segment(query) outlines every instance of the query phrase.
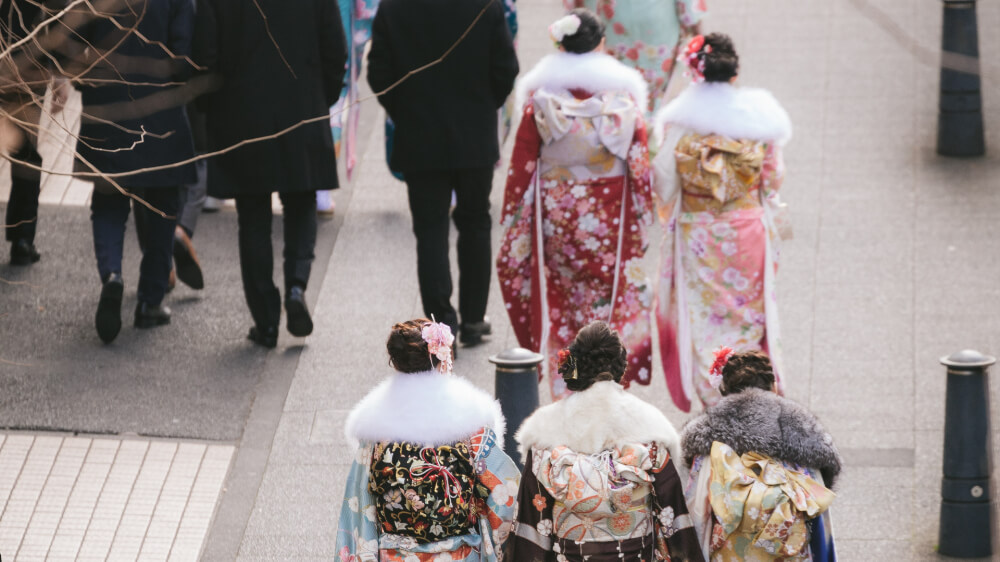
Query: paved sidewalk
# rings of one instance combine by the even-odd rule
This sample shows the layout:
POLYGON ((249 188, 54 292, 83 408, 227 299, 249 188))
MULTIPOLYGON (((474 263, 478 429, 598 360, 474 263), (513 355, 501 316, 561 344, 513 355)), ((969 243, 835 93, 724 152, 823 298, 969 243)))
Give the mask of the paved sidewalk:
MULTIPOLYGON (((842 560, 935 559, 943 425, 944 371, 936 359, 966 346, 1000 354, 1000 263, 994 242, 1000 205, 1000 74, 995 60, 983 66, 989 155, 979 160, 947 160, 934 155, 938 68, 895 40, 861 5, 883 13, 929 53, 938 52, 941 6, 903 0, 822 2, 715 0, 705 29, 730 32, 741 55, 741 83, 771 89, 790 111, 796 131, 786 155, 789 173, 784 189, 792 210, 797 237, 783 248, 779 296, 792 397, 812 407, 834 435, 848 462, 833 513, 842 560)), ((415 256, 403 185, 390 178, 384 164, 380 127, 375 128, 360 166, 354 194, 316 310, 317 328, 296 372, 270 451, 270 458, 239 551, 240 560, 335 559, 336 523, 350 454, 340 434, 347 411, 361 396, 388 374, 383 341, 392 322, 421 314, 414 271, 415 256)), ((544 28, 562 9, 558 0, 520 1, 519 53, 525 70, 552 48, 544 28)), ((497 335, 484 347, 460 351, 455 371, 488 390, 493 386, 488 355, 515 344, 495 289, 489 307, 497 335)), ((1000 37, 986 31, 1000 28, 1000 6, 980 2, 981 53, 1000 53, 1000 37)), ((635 391, 662 408, 679 427, 689 416, 673 409, 659 374, 652 386, 635 391)), ((503 173, 495 175, 494 210, 502 197, 503 173)))

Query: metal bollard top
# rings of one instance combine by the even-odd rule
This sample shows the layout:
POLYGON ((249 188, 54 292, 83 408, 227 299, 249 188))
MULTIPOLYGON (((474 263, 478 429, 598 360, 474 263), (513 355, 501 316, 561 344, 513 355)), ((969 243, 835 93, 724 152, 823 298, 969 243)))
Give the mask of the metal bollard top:
POLYGON ((967 349, 952 354, 952 355, 940 358, 939 362, 951 369, 962 370, 984 369, 994 364, 997 359, 992 356, 984 355, 977 351, 967 349))
POLYGON ((530 368, 540 363, 544 360, 544 356, 521 347, 515 347, 489 357, 488 361, 502 367, 513 368, 530 368))

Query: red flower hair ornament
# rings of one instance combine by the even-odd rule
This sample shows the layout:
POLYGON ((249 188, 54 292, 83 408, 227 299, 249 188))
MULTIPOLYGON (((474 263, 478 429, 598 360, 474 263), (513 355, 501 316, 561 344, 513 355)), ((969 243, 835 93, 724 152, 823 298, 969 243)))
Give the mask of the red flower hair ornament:
POLYGON ((705 54, 712 52, 711 46, 705 44, 705 37, 702 35, 697 35, 690 40, 682 53, 678 56, 678 60, 684 63, 689 67, 684 76, 691 76, 693 82, 699 82, 704 81, 704 75, 705 65, 704 58, 705 54))
POLYGON ((734 353, 734 350, 728 347, 720 347, 715 353, 715 359, 709 373, 709 378, 712 388, 719 388, 723 380, 722 371, 734 353))
POLYGON ((558 351, 557 357, 559 366, 558 370, 562 375, 564 379, 576 380, 578 377, 576 362, 570 350, 565 348, 558 351), (569 377, 565 376, 571 372, 571 376, 569 377))

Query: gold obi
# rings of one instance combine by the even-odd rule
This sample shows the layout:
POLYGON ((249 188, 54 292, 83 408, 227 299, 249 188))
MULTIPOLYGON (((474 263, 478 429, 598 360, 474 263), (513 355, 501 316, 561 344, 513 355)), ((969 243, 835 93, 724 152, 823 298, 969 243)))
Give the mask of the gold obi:
POLYGON ((760 203, 757 191, 765 154, 765 142, 750 140, 735 140, 719 135, 700 135, 691 133, 682 137, 675 149, 676 166, 683 192, 682 212, 712 212, 717 214, 728 211, 759 207, 760 203))

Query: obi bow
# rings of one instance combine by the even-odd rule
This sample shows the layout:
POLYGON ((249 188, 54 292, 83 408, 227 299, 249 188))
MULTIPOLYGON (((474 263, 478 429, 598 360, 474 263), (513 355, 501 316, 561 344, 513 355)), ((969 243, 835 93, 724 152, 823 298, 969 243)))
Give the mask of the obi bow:
POLYGON ((703 192, 723 203, 739 198, 749 192, 757 183, 760 177, 764 156, 763 144, 756 141, 741 141, 718 135, 709 135, 701 137, 694 135, 688 135, 681 140, 675 150, 678 173, 682 176, 688 188, 703 192))
POLYGON ((751 539, 753 544, 776 556, 797 556, 808 545, 809 537, 805 521, 817 517, 829 507, 835 497, 834 493, 817 482, 807 474, 790 468, 766 456, 751 452, 739 455, 730 447, 720 442, 714 442, 711 451, 711 468, 710 499, 713 512, 721 524, 726 537, 736 533, 751 539))

